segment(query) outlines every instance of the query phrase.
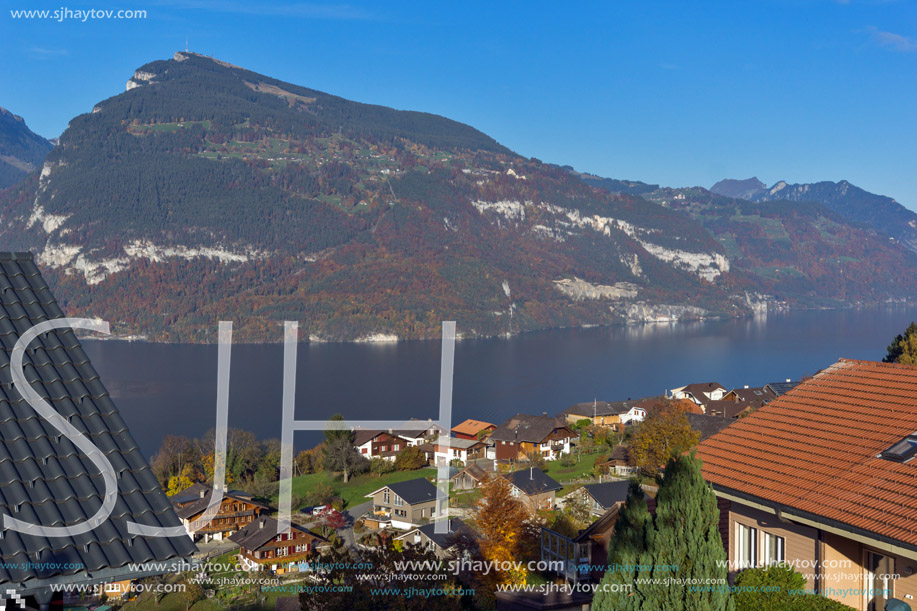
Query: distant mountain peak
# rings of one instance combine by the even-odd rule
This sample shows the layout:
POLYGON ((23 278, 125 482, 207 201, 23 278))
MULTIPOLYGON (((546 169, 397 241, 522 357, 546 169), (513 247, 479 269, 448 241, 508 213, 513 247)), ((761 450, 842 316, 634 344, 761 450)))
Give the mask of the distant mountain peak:
POLYGON ((725 179, 718 182, 711 187, 710 191, 719 195, 740 199, 751 199, 761 192, 766 191, 766 185, 756 177, 752 177, 744 180, 732 179, 725 179))

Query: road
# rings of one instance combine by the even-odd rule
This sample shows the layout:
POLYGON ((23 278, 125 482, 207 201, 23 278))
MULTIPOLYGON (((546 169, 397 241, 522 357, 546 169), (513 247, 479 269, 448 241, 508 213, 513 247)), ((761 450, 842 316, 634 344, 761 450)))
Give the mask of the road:
POLYGON ((373 501, 371 500, 344 510, 343 515, 347 523, 346 527, 338 531, 347 547, 355 547, 355 540, 353 528, 355 521, 371 509, 373 501))

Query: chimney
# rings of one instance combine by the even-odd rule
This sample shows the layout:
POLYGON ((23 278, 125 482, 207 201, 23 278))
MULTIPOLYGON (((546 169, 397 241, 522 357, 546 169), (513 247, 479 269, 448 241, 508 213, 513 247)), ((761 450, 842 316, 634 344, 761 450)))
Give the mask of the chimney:
POLYGON ((202 499, 204 498, 206 494, 206 490, 204 489, 202 489, 199 494, 200 494, 200 498, 202 499))
POLYGON ((533 480, 533 466, 530 466, 530 480, 533 480))
POLYGON ((544 418, 545 417, 547 416, 547 412, 545 410, 543 413, 544 418))
POLYGON ((259 529, 263 529, 265 521, 263 520, 259 520, 259 529))
POLYGON ((791 381, 791 379, 790 378, 786 378, 786 383, 790 383, 791 381))
POLYGON ((749 385, 744 385, 744 389, 748 389, 749 387, 749 385))

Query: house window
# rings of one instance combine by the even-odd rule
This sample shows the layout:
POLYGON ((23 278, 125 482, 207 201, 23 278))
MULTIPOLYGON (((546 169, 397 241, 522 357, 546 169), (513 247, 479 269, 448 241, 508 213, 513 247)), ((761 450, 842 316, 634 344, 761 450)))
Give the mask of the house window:
POLYGON ((389 490, 385 490, 384 492, 383 490, 383 503, 386 504, 390 504, 391 502, 390 492, 389 490))
POLYGON ((400 447, 400 444, 394 444, 392 449, 394 450, 392 451, 399 451, 400 447))
POLYGON ((276 553, 277 557, 281 557, 286 556, 288 552, 288 548, 284 547, 278 547, 276 553))
POLYGON ((387 446, 385 445, 383 445, 379 447, 380 452, 384 452, 387 451, 387 446))
POLYGON ((366 454, 368 453, 368 449, 366 448, 361 448, 361 452, 362 454, 366 454))
POLYGON ((764 561, 766 565, 780 563, 785 561, 785 539, 770 533, 764 533, 764 561))
POLYGON ((396 495, 395 498, 394 505, 397 506, 403 506, 404 502, 402 498, 396 495))
POLYGON ((737 535, 736 540, 736 554, 737 566, 740 570, 747 568, 753 568, 757 566, 757 529, 737 523, 736 526, 737 535))

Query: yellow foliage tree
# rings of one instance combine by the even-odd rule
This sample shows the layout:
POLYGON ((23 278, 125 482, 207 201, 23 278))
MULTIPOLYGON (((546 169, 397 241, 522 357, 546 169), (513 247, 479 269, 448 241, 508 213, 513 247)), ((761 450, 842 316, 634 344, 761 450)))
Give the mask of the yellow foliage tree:
POLYGON ((494 562, 500 569, 490 573, 496 583, 522 585, 526 583, 527 571, 524 567, 524 560, 530 555, 532 542, 540 540, 536 533, 538 525, 534 515, 524 503, 512 495, 511 484, 503 477, 488 477, 481 487, 482 495, 475 504, 475 522, 482 535, 480 547, 484 560, 494 562))

